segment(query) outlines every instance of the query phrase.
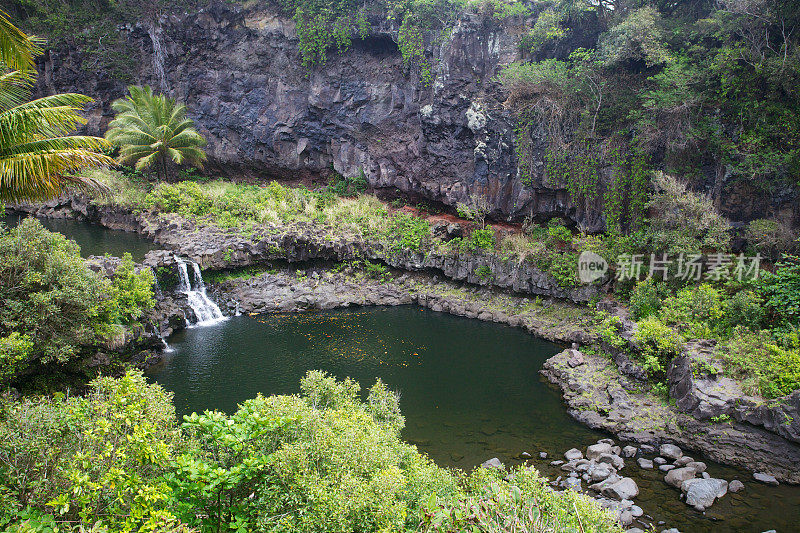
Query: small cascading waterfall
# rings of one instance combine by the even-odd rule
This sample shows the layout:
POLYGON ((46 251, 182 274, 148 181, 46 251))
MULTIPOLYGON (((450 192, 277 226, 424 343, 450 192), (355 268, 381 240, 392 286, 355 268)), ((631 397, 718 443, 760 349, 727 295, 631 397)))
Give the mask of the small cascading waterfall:
POLYGON ((165 51, 161 37, 162 29, 159 22, 157 21, 147 26, 147 31, 153 46, 153 68, 160 90, 164 93, 167 89, 165 66, 165 51))
POLYGON ((197 319, 196 326, 205 326, 214 324, 225 319, 219 307, 207 296, 205 288, 198 263, 191 262, 192 270, 192 279, 189 274, 187 261, 176 256, 175 260, 178 266, 179 278, 178 290, 187 296, 187 300, 197 319))

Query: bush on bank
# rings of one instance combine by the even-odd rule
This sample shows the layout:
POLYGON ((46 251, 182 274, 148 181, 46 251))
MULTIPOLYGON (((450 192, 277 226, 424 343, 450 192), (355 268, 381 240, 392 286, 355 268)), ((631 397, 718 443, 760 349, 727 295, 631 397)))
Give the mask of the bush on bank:
POLYGON ((479 469, 470 474, 440 468, 399 438, 403 423, 396 397, 379 380, 360 402, 358 384, 312 371, 301 382, 302 395, 259 397, 244 402, 232 416, 213 411, 189 416, 178 426, 170 395, 157 385, 148 384, 140 372, 130 372, 120 379, 104 378, 93 381, 87 397, 55 396, 1 402, 0 415, 0 523, 9 531, 70 531, 77 523, 103 531, 216 531, 355 532, 398 531, 453 531, 475 527, 482 531, 505 531, 504 519, 522 520, 528 531, 566 531, 582 527, 585 532, 619 532, 611 517, 584 495, 552 492, 534 470, 515 469, 510 472, 479 469))
POLYGON ((135 274, 131 257, 127 254, 112 281, 88 269, 75 243, 60 234, 47 231, 36 219, 27 219, 12 230, 0 225, 0 359, 0 382, 7 382, 35 369, 66 365, 77 360, 115 333, 118 326, 133 326, 142 318, 144 311, 154 305, 152 288, 153 278, 149 269, 135 274))

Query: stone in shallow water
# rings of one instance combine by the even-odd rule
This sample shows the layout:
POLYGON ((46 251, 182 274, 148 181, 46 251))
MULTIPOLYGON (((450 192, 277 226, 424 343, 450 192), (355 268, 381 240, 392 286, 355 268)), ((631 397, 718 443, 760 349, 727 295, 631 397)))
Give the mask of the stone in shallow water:
POLYGON ((638 465, 643 469, 650 469, 654 468, 654 464, 653 461, 645 458, 639 458, 637 461, 638 465))
POLYGON ((622 456, 626 458, 631 458, 636 456, 637 454, 637 448, 636 448, 632 446, 625 446, 622 450, 622 456))
POLYGON ((665 482, 670 485, 676 488, 680 488, 684 481, 695 478, 696 472, 694 469, 687 467, 682 467, 669 471, 665 477, 665 482))
POLYGON ((548 456, 547 452, 541 452, 540 451, 539 456, 541 459, 546 459, 548 456))
POLYGON ((659 447, 659 454, 664 457, 668 459, 675 460, 679 459, 683 454, 682 450, 677 446, 670 444, 664 444, 659 447))
POLYGON ((711 479, 691 479, 684 482, 681 489, 686 492, 686 503, 701 512, 712 506, 716 499, 721 498, 728 492, 728 482, 721 479, 709 478, 711 479))
POLYGON ((744 485, 741 481, 737 480, 732 480, 729 484, 728 490, 732 493, 736 493, 744 489, 744 485))
POLYGON ((659 466, 659 470, 664 471, 662 472, 667 472, 676 468, 676 466, 674 465, 668 464, 664 464, 659 466))
POLYGON ((779 485, 779 483, 775 477, 771 475, 764 473, 754 473, 753 476, 755 480, 765 484, 775 486, 779 485))
POLYGON ((579 450, 577 448, 573 448, 564 453, 564 457, 565 457, 567 461, 574 461, 583 458, 583 453, 579 450))
POLYGON ((626 477, 602 489, 602 493, 607 496, 620 500, 628 499, 629 500, 639 495, 639 489, 634 480, 626 477))
POLYGON ((661 457, 657 457, 653 459, 653 462, 658 465, 662 465, 667 463, 667 461, 665 458, 661 457))
POLYGON ((505 468, 503 464, 497 457, 490 459, 481 464, 482 469, 483 468, 491 468, 500 469, 505 468))
POLYGON ((586 456, 589 460, 598 458, 604 454, 610 454, 612 446, 607 443, 597 443, 588 447, 586 452, 586 456))

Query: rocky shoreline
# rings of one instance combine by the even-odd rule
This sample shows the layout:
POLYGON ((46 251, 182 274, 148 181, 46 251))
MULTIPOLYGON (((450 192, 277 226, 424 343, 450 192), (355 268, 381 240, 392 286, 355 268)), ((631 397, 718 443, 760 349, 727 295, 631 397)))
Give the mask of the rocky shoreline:
MULTIPOLYGON (((580 303, 597 294, 597 287, 582 287, 568 293, 527 269, 505 270, 509 264, 479 255, 442 257, 402 254, 391 257, 373 243, 326 235, 316 228, 300 226, 284 232, 267 226, 246 236, 212 227, 199 227, 182 217, 133 212, 118 206, 99 206, 78 197, 69 200, 21 210, 41 216, 85 219, 110 228, 137 231, 170 250, 150 253, 143 263, 155 269, 174 268, 174 253, 192 260, 208 271, 233 271, 247 267, 262 270, 209 285, 209 292, 225 313, 296 312, 354 306, 415 304, 442 312, 524 328, 529 333, 554 342, 588 345, 596 342, 594 310, 580 303), (358 257, 379 260, 398 270, 386 279, 374 279, 348 267, 336 273, 324 261, 341 264, 358 257), (478 263, 489 265, 497 273, 491 285, 471 274, 478 263)), ((774 476, 779 482, 800 483, 800 448, 796 444, 796 418, 789 424, 771 424, 777 417, 765 414, 761 428, 754 425, 754 410, 744 411, 733 402, 740 415, 732 414, 730 422, 718 423, 709 419, 727 411, 701 409, 702 401, 687 409, 687 392, 672 406, 648 391, 649 387, 637 378, 635 365, 591 353, 566 350, 547 361, 541 372, 561 389, 572 416, 589 427, 604 430, 628 442, 655 446, 670 443, 701 453, 719 462, 774 476)), ((186 325, 186 297, 165 288, 151 317, 159 339, 186 325)), ((674 391, 695 389, 676 378, 670 382, 674 391)))

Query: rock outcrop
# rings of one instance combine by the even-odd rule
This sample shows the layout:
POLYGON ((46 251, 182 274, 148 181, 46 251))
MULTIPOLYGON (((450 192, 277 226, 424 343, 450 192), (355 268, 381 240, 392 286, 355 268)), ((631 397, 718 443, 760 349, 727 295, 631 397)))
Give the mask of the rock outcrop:
MULTIPOLYGON (((110 103, 125 94, 128 83, 150 84, 185 102, 201 133, 208 139, 209 173, 256 179, 281 178, 306 181, 323 179, 332 169, 348 177, 364 176, 375 191, 453 206, 475 193, 487 197, 493 219, 520 219, 531 215, 542 221, 555 216, 570 219, 587 231, 599 231, 605 225, 597 208, 587 212, 581 202, 573 202, 564 184, 545 179, 546 126, 534 130, 529 180, 520 177, 515 149, 515 119, 504 104, 508 96, 496 78, 504 65, 524 58, 518 39, 536 20, 513 17, 501 22, 490 16, 464 12, 440 44, 426 37, 432 80, 422 83, 419 72, 405 67, 398 46, 398 27, 383 16, 370 20, 370 32, 344 53, 330 53, 327 63, 308 69, 302 65, 294 22, 269 2, 246 3, 247 7, 216 0, 197 10, 185 7, 163 14, 154 31, 145 24, 119 26, 122 54, 134 65, 126 68, 124 81, 101 69, 86 69, 91 60, 81 49, 52 48, 40 59, 37 95, 74 91, 95 97, 86 132, 101 135, 112 117, 110 103)), ((792 210, 797 198, 793 188, 767 195, 739 180, 719 202, 724 213, 738 221, 792 210)), ((594 31, 586 27, 572 45, 589 46, 594 31)))

